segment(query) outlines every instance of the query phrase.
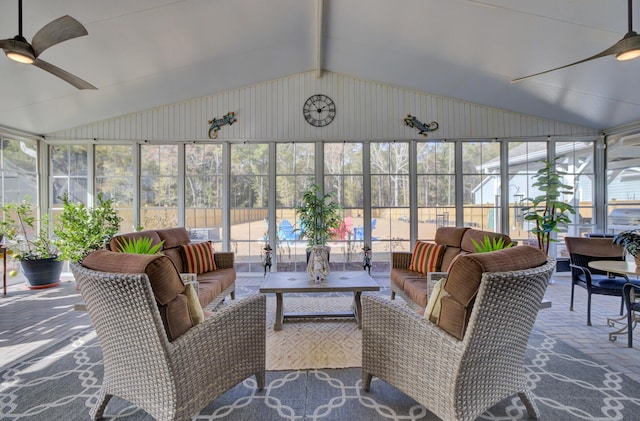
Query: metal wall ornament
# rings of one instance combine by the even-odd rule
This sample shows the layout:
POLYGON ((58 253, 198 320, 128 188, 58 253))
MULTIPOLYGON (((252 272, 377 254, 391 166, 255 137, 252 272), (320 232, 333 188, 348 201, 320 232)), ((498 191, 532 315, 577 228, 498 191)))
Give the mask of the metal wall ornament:
POLYGON ((212 139, 216 139, 218 135, 218 131, 220 130, 222 126, 231 125, 238 121, 235 117, 235 112, 229 112, 221 118, 213 118, 212 120, 208 120, 209 127, 208 136, 212 139))
POLYGON ((404 121, 406 125, 412 128, 416 128, 421 135, 427 137, 429 132, 433 132, 439 128, 439 125, 435 120, 428 124, 425 124, 420 121, 414 116, 408 114, 404 121))

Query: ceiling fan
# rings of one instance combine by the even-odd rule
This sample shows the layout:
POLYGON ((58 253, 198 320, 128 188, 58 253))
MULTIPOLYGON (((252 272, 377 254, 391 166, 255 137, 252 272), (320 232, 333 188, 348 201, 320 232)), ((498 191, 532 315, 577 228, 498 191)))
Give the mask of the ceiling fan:
POLYGON ((572 66, 581 63, 610 55, 615 55, 618 61, 624 61, 640 57, 640 35, 632 30, 632 0, 628 0, 628 31, 623 38, 607 49, 597 54, 582 60, 569 64, 549 70, 511 80, 512 83, 517 82, 536 76, 572 66))
POLYGON ((73 18, 67 15, 54 20, 43 27, 33 36, 31 45, 22 35, 22 0, 19 0, 18 4, 19 24, 19 34, 13 38, 0 40, 0 47, 9 58, 20 63, 28 64, 32 64, 58 77, 72 85, 78 89, 97 89, 95 86, 66 71, 38 58, 43 51, 52 46, 62 42, 88 34, 86 28, 79 22, 73 18))

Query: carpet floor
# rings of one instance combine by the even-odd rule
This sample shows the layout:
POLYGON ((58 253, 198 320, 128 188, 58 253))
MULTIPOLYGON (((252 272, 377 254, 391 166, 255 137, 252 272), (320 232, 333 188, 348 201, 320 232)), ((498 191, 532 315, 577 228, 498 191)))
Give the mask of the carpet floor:
MULTIPOLYGON (((384 382, 374 378, 370 392, 364 392, 360 387, 361 370, 357 368, 330 368, 297 370, 290 368, 286 370, 274 369, 267 372, 267 386, 261 391, 256 390, 254 379, 250 378, 239 384, 201 410, 192 420, 351 420, 438 420, 435 416, 410 398, 384 382)), ((87 420, 103 375, 100 350, 94 331, 89 328, 75 333, 69 338, 54 345, 45 351, 19 360, 0 372, 0 418, 4 420, 87 420)), ((595 362, 570 346, 535 330, 528 344, 525 372, 543 420, 638 420, 640 411, 639 384, 604 365, 595 362)), ((485 420, 508 420, 527 419, 526 409, 515 395, 499 403, 478 419, 485 420)), ((147 414, 123 400, 114 397, 107 406, 106 417, 111 420, 151 420, 147 414)), ((320 323, 287 323, 281 332, 292 333, 310 328, 314 336, 320 336, 320 323)), ((336 333, 336 325, 325 323, 334 327, 324 334, 323 342, 336 333)), ((303 305, 302 301, 291 297, 290 306, 303 305)), ((276 348, 283 346, 283 342, 272 341, 276 348)), ((324 298, 320 300, 343 301, 332 298, 324 298)), ((267 331, 274 332, 269 324, 267 331)))
MULTIPOLYGON (((267 325, 266 366, 267 370, 290 370, 361 367, 361 351, 362 335, 353 319, 319 319, 287 321, 281 331, 274 331, 273 327, 275 318, 275 298, 268 296, 267 301, 267 325)), ((332 312, 349 310, 353 301, 353 297, 341 296, 331 298, 303 297, 291 297, 285 296, 283 300, 284 312, 332 312)))

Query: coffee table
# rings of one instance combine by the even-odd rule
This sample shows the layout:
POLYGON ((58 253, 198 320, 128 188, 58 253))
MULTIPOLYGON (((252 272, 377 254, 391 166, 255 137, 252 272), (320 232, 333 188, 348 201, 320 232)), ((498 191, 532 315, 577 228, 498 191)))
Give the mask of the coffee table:
POLYGON ((363 291, 379 291, 381 287, 364 271, 353 271, 331 272, 325 281, 314 283, 306 272, 273 272, 267 273, 266 278, 259 290, 262 293, 276 293, 276 314, 274 330, 282 330, 282 325, 286 319, 354 317, 359 329, 361 325, 361 295, 363 291), (328 292, 353 292, 354 300, 352 311, 336 312, 321 312, 283 313, 283 294, 288 293, 325 293, 328 292))

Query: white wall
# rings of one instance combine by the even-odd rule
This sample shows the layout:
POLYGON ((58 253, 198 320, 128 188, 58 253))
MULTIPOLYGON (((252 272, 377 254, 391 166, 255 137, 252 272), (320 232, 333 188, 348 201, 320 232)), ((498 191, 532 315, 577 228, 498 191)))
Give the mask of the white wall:
POLYGON ((429 134, 429 139, 480 138, 510 138, 554 135, 577 136, 596 134, 593 130, 526 115, 360 79, 325 71, 322 78, 317 79, 312 71, 287 77, 244 87, 115 118, 47 135, 48 140, 112 140, 187 141, 208 140, 208 120, 221 117, 231 110, 236 113, 237 123, 223 127, 218 136, 218 140, 391 140, 423 138, 416 130, 406 126, 403 119, 408 114, 414 115, 425 124, 436 120, 441 128, 429 134), (315 128, 306 123, 302 115, 302 106, 308 97, 318 93, 329 95, 337 105, 337 116, 331 124, 323 128, 315 128))

